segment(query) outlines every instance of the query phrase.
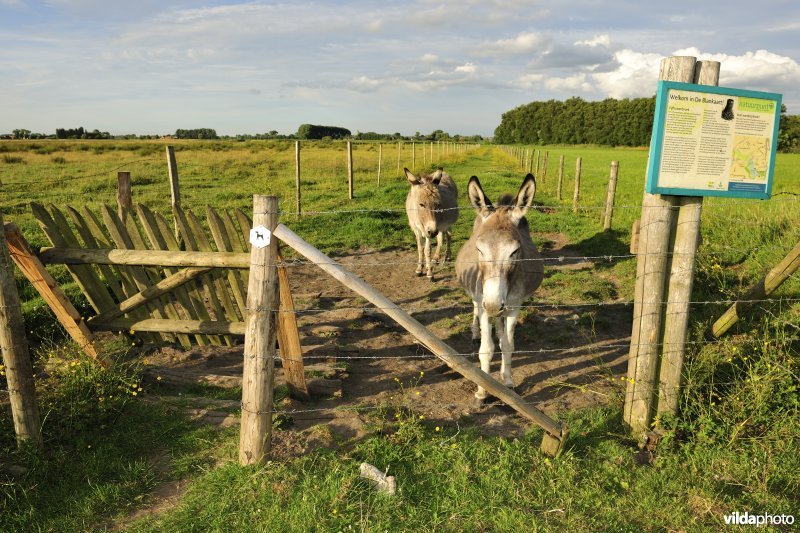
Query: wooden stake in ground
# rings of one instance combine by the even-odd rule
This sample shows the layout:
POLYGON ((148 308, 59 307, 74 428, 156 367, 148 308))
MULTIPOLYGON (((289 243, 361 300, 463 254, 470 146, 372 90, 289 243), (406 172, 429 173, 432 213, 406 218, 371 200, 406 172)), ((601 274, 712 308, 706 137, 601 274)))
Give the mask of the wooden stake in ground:
POLYGON ((546 182, 547 169, 549 156, 549 151, 545 151, 543 161, 542 169, 540 178, 542 184, 543 186, 546 182))
POLYGON ((580 184, 581 170, 582 158, 578 157, 576 160, 576 167, 574 185, 573 205, 572 210, 573 214, 578 214, 578 210, 580 191, 580 184))
POLYGON ((559 160, 559 166, 557 184, 557 198, 560 202, 562 199, 562 187, 563 179, 564 159, 564 155, 560 155, 559 160))
POLYGON ((380 142, 378 146, 379 148, 378 160, 377 181, 377 187, 380 187, 381 176, 382 156, 382 145, 380 142))
POLYGON ((117 196, 118 214, 121 220, 125 223, 129 215, 132 208, 132 192, 130 172, 118 172, 118 191, 117 196))
MULTIPOLYGON (((166 154, 168 162, 168 169, 170 185, 172 210, 175 211, 175 206, 180 207, 181 203, 179 185, 178 171, 176 159, 173 146, 166 146, 166 154)), ((180 243, 180 234, 179 234, 177 222, 175 222, 175 234, 176 238, 180 243)))
POLYGON ((400 175, 401 165, 401 141, 398 141, 397 146, 397 172, 398 176, 400 175))
POLYGON ((253 232, 257 232, 261 226, 269 231, 268 235, 260 234, 265 239, 269 239, 267 246, 261 247, 253 245, 251 249, 249 278, 247 294, 247 314, 244 353, 241 430, 240 434, 239 461, 242 466, 264 461, 269 451, 271 437, 275 347, 277 338, 276 310, 278 306, 277 241, 272 233, 278 223, 278 199, 273 196, 254 195, 253 232))
POLYGON ((615 199, 615 194, 617 181, 619 162, 617 161, 611 161, 610 175, 607 190, 606 204, 603 216, 603 225, 604 231, 608 231, 611 229, 613 214, 615 199))
POLYGON ((415 168, 416 162, 416 143, 412 143, 412 172, 416 172, 416 166, 415 168))
POLYGON ((349 140, 347 143, 347 161, 348 183, 348 197, 351 201, 354 197, 353 170, 353 165, 352 144, 349 140))
MULTIPOLYGON (((21 447, 27 440, 39 448, 42 444, 39 411, 36 400, 33 370, 28 348, 20 302, 14 278, 13 267, 6 246, 4 231, 0 231, 0 347, 8 388, 17 443, 21 447)), ((4 227, 2 213, 0 213, 0 228, 4 227)))
POLYGON ((300 142, 299 140, 295 142, 295 152, 296 174, 295 184, 296 186, 296 211, 298 216, 302 215, 301 214, 301 177, 300 142))

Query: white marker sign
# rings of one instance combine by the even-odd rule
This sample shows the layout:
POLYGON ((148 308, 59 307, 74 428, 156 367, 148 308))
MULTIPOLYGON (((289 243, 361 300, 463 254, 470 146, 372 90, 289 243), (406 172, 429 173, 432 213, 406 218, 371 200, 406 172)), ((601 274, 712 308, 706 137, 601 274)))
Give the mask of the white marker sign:
POLYGON ((257 248, 263 248, 269 245, 271 237, 271 232, 266 228, 262 224, 251 229, 250 234, 250 243, 257 248))

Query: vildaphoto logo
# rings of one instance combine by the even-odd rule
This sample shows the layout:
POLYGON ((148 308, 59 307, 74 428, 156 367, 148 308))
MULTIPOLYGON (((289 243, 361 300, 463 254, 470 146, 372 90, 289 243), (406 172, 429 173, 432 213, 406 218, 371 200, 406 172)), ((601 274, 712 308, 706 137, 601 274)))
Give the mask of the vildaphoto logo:
POLYGON ((754 514, 747 512, 742 513, 738 512, 734 512, 724 516, 725 525, 754 525, 758 526, 771 525, 793 525, 795 521, 795 516, 783 514, 777 515, 773 515, 768 513, 754 514))

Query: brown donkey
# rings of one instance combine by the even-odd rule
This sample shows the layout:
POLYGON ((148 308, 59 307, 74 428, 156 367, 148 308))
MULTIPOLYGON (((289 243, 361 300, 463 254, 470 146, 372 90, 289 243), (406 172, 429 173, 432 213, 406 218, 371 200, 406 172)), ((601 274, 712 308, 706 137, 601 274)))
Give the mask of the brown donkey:
MULTIPOLYGON (((531 239, 528 223, 524 216, 532 204, 536 188, 535 177, 529 173, 525 178, 516 196, 504 195, 495 207, 486 196, 477 177, 471 177, 468 186, 468 193, 471 203, 477 212, 471 236, 461 249, 457 257, 455 266, 458 279, 472 299, 474 308, 472 327, 473 340, 480 338, 479 357, 482 371, 489 373, 494 350, 491 319, 494 318, 502 355, 501 374, 504 385, 514 388, 511 372, 511 357, 514 351, 514 333, 521 305, 540 285, 543 279, 543 266, 539 252, 531 239)), ((476 395, 476 404, 480 405, 487 398, 487 392, 479 386, 476 395)))
POLYGON ((450 228, 457 221, 459 214, 457 206, 458 193, 456 185, 452 178, 440 168, 430 175, 422 174, 416 176, 404 167, 405 174, 410 184, 410 189, 406 199, 406 208, 409 224, 416 237, 418 259, 416 271, 417 275, 423 275, 423 250, 427 277, 433 281, 433 264, 439 261, 443 237, 446 241, 445 261, 450 260, 451 240, 452 236, 450 228), (430 255, 431 241, 433 237, 437 237, 437 247, 432 259, 430 255))

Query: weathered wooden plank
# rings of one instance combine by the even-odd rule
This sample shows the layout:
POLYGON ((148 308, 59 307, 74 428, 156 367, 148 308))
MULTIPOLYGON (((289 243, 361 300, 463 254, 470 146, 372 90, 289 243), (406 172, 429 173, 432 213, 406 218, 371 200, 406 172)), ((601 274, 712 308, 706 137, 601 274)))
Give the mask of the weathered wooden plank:
MULTIPOLYGON (((230 309, 224 305, 221 300, 224 300, 223 290, 220 290, 220 286, 224 286, 223 282, 214 274, 201 276, 201 279, 206 295, 207 300, 211 305, 217 320, 227 319, 229 321, 237 321, 237 316, 229 301, 230 309)), ((178 206, 173 211, 174 219, 185 247, 190 251, 199 251, 200 249, 198 241, 200 240, 195 234, 191 227, 184 211, 178 206)), ((235 340, 229 336, 224 336, 223 339, 226 345, 231 346, 235 340)))
MULTIPOLYGON (((109 249, 113 248, 110 237, 104 232, 103 227, 96 214, 90 210, 87 206, 84 206, 82 219, 94 240, 93 248, 105 248, 109 249)), ((110 266, 112 277, 117 276, 124 296, 118 296, 116 300, 121 301, 137 293, 138 290, 131 274, 128 266, 115 266, 110 266)), ((157 344, 161 342, 162 337, 156 334, 143 332, 138 336, 145 342, 149 342, 153 344, 157 344)), ((149 312, 146 307, 133 311, 131 317, 144 318, 149 317, 149 312)), ((93 240, 84 241, 88 246, 93 240)))
MULTIPOLYGON (((227 274, 222 271, 216 279, 216 286, 222 303, 226 310, 226 313, 233 313, 239 320, 243 320, 246 315, 246 310, 240 310, 231 297, 229 284, 226 282, 227 274)), ((206 252, 212 252, 213 249, 197 218, 191 210, 187 209, 185 212, 188 223, 196 239, 200 250, 206 252)))
MULTIPOLYGON (((114 211, 108 205, 103 204, 101 211, 104 222, 116 246, 121 249, 128 250, 134 250, 134 244, 127 229, 114 211)), ((129 270, 139 291, 144 290, 158 281, 152 280, 146 271, 140 266, 131 266, 129 270)), ((171 319, 177 319, 177 313, 167 313, 166 309, 168 302, 162 297, 158 303, 158 305, 154 302, 149 306, 151 315, 157 319, 165 319, 165 316, 171 319)), ((179 338, 180 343, 188 348, 191 344, 185 335, 183 338, 179 338)), ((171 341, 174 336, 167 334, 162 334, 165 340, 171 341)))
POLYGON ((160 250, 136 250, 120 248, 110 249, 89 249, 73 247, 46 247, 40 249, 39 254, 40 260, 45 264, 85 265, 90 264, 125 265, 137 267, 142 266, 193 267, 223 268, 236 269, 246 268, 242 261, 247 254, 243 253, 197 252, 175 252, 160 250))
MULTIPOLYGON (((237 229, 232 217, 228 211, 223 210, 220 215, 226 232, 232 245, 231 252, 239 252, 246 253, 249 251, 247 245, 242 241, 243 237, 242 233, 237 229)), ((248 282, 248 271, 240 270, 236 272, 242 280, 242 287, 246 287, 248 282)))
MULTIPOLYGON (((197 281, 187 285, 185 289, 188 295, 189 302, 193 307, 197 318, 201 320, 211 320, 202 292, 203 290, 202 284, 198 286, 197 281)), ((156 224, 162 235, 169 250, 174 251, 180 251, 181 246, 174 236, 171 232, 168 222, 161 214, 156 213, 154 216, 156 224)), ((210 336, 206 338, 214 345, 221 345, 221 339, 217 336, 210 336)), ((222 320, 222 315, 218 318, 222 320)))
MULTIPOLYGON (((232 252, 232 247, 231 242, 224 228, 224 224, 219 216, 213 208, 208 205, 206 209, 208 218, 207 220, 213 237, 219 252, 232 252)), ((242 314, 242 316, 246 316, 246 289, 241 278, 238 274, 232 271, 228 270, 227 277, 234 299, 242 314)))
POLYGON ((279 351, 291 397, 301 400, 309 400, 309 393, 305 377, 303 357, 292 294, 289 283, 288 274, 285 267, 280 264, 283 260, 278 251, 278 262, 279 308, 277 317, 278 339, 279 351))
POLYGON ((80 314, 69 301, 54 279, 47 271, 44 266, 33 253, 17 226, 12 223, 6 223, 4 229, 5 237, 8 249, 14 262, 48 305, 67 332, 86 354, 101 363, 105 367, 109 366, 108 360, 100 356, 93 343, 94 337, 86 326, 80 314))
MULTIPOLYGON (((5 370, 12 415, 18 446, 23 447, 27 441, 38 447, 42 447, 41 422, 36 396, 33 369, 25 333, 25 326, 22 315, 21 306, 10 258, 6 248, 4 232, 0 232, 0 350, 5 370)), ((4 227, 3 216, 0 212, 0 228, 4 227)))
MULTIPOLYGON (((89 265, 76 265, 66 267, 87 298, 90 304, 98 313, 114 307, 115 303, 95 272, 89 265)), ((62 234, 62 230, 47 210, 41 204, 31 203, 32 212, 46 235, 54 245, 60 247, 79 246, 67 227, 67 235, 62 234)))
POLYGON ((245 335, 245 322, 206 321, 159 319, 146 319, 142 320, 129 318, 122 318, 107 321, 93 321, 87 323, 91 330, 100 331, 134 331, 167 332, 183 335, 194 334, 217 335, 245 335))
MULTIPOLYGON (((103 322, 121 317, 139 308, 143 305, 152 300, 156 299, 170 291, 175 289, 209 271, 209 268, 188 268, 179 271, 150 287, 123 301, 115 308, 106 312, 91 318, 88 322, 103 322)), ((211 321, 207 318, 202 321, 211 321)))
MULTIPOLYGON (((140 221, 150 242, 150 247, 154 249, 166 250, 168 249, 166 241, 160 229, 153 213, 145 205, 137 204, 137 213, 140 221)), ((186 317, 191 320, 209 320, 208 315, 203 306, 200 306, 200 310, 196 310, 185 288, 182 284, 171 292, 175 297, 186 317), (202 312, 205 316, 198 314, 202 312)), ((201 335, 198 335, 194 337, 198 345, 204 346, 210 343, 209 339, 201 335)), ((164 272, 166 276, 171 276, 177 272, 174 268, 169 267, 165 267, 164 272)))

